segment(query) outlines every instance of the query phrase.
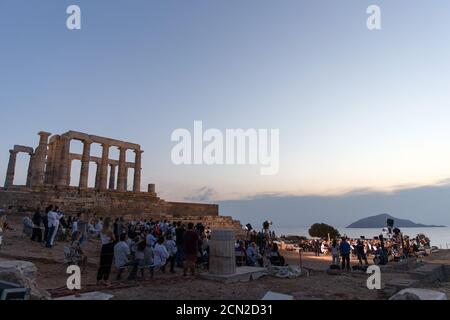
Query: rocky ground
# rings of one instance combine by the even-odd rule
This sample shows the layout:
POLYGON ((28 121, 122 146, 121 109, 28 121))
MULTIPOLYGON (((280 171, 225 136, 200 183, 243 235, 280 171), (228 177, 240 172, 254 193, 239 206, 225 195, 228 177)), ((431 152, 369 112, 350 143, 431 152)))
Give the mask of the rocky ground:
MULTIPOLYGON (((267 291, 273 291, 293 295, 295 299, 303 300, 320 299, 348 299, 352 300, 367 299, 385 299, 387 295, 381 290, 369 290, 366 285, 368 275, 359 272, 343 273, 339 275, 330 275, 326 273, 331 260, 330 256, 315 257, 310 253, 302 253, 302 261, 304 273, 301 277, 294 279, 284 279, 268 276, 250 282, 230 284, 223 284, 202 279, 198 277, 182 277, 182 271, 178 268, 176 274, 167 274, 157 273, 153 279, 138 280, 134 282, 113 282, 111 288, 99 287, 95 286, 99 255, 100 244, 98 240, 92 239, 83 247, 89 258, 87 270, 82 276, 82 291, 101 291, 113 294, 115 299, 177 299, 184 300, 211 299, 238 300, 261 299, 267 291)), ((6 232, 3 247, 0 251, 0 261, 11 260, 22 260, 29 261, 35 264, 37 268, 37 285, 50 291, 54 297, 71 294, 65 287, 67 276, 64 264, 63 248, 66 243, 57 243, 54 248, 48 249, 40 244, 32 242, 21 235, 20 219, 9 218, 16 230, 6 232)), ((412 279, 411 271, 393 264, 388 267, 382 269, 382 280, 383 286, 395 279, 412 279)), ((428 263, 450 265, 450 251, 444 250, 422 259, 428 263)), ((450 297, 450 284, 446 282, 420 283, 416 287, 437 289, 446 292, 450 297)), ((283 251, 284 255, 288 264, 298 266, 300 262, 299 253, 283 251)), ((114 280, 115 269, 111 275, 114 280)))

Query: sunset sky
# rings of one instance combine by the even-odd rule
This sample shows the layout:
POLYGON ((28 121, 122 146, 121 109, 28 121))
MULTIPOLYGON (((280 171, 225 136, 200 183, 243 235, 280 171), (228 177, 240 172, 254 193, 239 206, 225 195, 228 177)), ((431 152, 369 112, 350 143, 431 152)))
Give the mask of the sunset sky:
MULTIPOLYGON (((38 142, 37 132, 42 130, 57 134, 72 130, 139 143, 144 151, 142 186, 156 182, 157 193, 169 200, 215 201, 241 198, 260 194, 319 195, 337 194, 357 189, 393 190, 406 187, 436 184, 450 177, 450 1, 376 0, 305 1, 293 0, 196 0, 70 1, 52 0, 40 1, 0 0, 0 117, 2 126, 0 140, 0 184, 4 182, 10 149, 15 144, 35 147, 38 142), (171 160, 171 133, 179 127, 193 131, 194 120, 202 120, 205 128, 230 129, 280 129, 280 170, 276 176, 260 176, 260 166, 175 166, 171 160), (66 27, 66 7, 72 4, 80 5, 82 13, 82 30, 69 31, 66 27), (366 7, 376 2, 382 9, 382 31, 368 31, 366 7)), ((18 160, 16 183, 25 183, 27 156, 21 155, 18 160)), ((74 164, 72 184, 77 184, 76 176, 80 164, 74 164)), ((82 145, 74 142, 71 152, 81 152, 82 145)), ((100 146, 95 146, 92 153, 100 155, 100 146)), ((118 159, 118 152, 113 151, 111 156, 118 159)))

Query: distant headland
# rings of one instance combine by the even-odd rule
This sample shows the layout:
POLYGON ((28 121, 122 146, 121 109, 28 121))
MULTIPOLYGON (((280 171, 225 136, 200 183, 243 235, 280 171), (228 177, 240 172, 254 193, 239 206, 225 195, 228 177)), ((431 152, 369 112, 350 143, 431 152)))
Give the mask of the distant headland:
POLYGON ((409 220, 396 218, 388 214, 382 214, 373 216, 361 219, 347 226, 347 228, 381 228, 385 227, 388 219, 394 219, 394 227, 405 228, 411 228, 434 227, 445 227, 447 226, 433 225, 427 225, 413 222, 409 220))

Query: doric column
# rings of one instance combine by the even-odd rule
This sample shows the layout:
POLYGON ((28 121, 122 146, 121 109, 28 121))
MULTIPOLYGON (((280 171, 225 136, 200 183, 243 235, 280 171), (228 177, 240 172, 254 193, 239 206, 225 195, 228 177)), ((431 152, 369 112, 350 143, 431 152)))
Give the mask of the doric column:
POLYGON ((95 189, 99 189, 100 187, 100 178, 101 164, 97 162, 96 163, 96 174, 95 185, 95 189))
POLYGON ((69 161, 70 143, 70 138, 66 136, 62 135, 64 136, 61 136, 61 156, 59 166, 59 173, 58 186, 67 186, 67 181, 69 161))
POLYGON ((15 173, 16 161, 17 156, 17 152, 13 150, 10 150, 10 154, 8 166, 6 176, 4 187, 7 188, 13 186, 15 173))
POLYGON ((141 163, 143 150, 135 150, 135 158, 134 177, 133 188, 133 192, 137 193, 141 192, 141 169, 142 171, 141 163))
POLYGON ((49 180, 51 185, 58 185, 59 183, 60 172, 62 152, 63 150, 62 140, 61 136, 58 136, 55 141, 54 151, 53 154, 52 167, 50 172, 49 173, 49 180))
POLYGON ((109 150, 110 146, 106 144, 102 144, 102 157, 100 167, 100 190, 105 191, 103 190, 107 190, 107 182, 108 170, 109 154, 109 150))
POLYGON ((110 164, 110 175, 109 186, 109 190, 113 190, 115 189, 116 171, 116 165, 114 164, 110 164))
POLYGON ((32 180, 31 185, 36 186, 40 186, 44 184, 44 178, 46 159, 47 155, 48 143, 48 139, 51 133, 45 132, 39 132, 40 139, 39 144, 35 151, 35 154, 33 162, 32 175, 32 180))
POLYGON ((55 164, 55 153, 56 141, 53 141, 49 143, 48 150, 45 173, 44 184, 54 184, 53 177, 54 168, 55 164))
POLYGON ((82 157, 80 174, 79 187, 82 188, 88 188, 89 171, 90 159, 90 153, 92 141, 84 141, 84 144, 82 157))
POLYGON ((26 185, 27 187, 31 187, 32 185, 33 166, 33 164, 35 155, 34 153, 30 153, 30 158, 28 168, 27 178, 26 185))
POLYGON ((70 186, 71 181, 71 177, 72 163, 73 161, 69 153, 69 157, 67 166, 67 170, 66 185, 69 186, 70 186))
POLYGON ((120 191, 126 191, 127 178, 126 159, 126 153, 127 149, 123 147, 119 147, 120 154, 119 157, 118 181, 117 186, 117 190, 120 191))

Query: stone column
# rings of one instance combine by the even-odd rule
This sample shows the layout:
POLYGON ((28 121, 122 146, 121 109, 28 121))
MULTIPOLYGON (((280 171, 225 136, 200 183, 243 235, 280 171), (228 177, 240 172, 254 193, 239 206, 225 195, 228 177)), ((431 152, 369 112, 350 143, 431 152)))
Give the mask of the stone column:
POLYGON ((124 185, 124 191, 128 191, 128 169, 129 169, 126 165, 125 170, 124 185))
POLYGON ((48 149, 48 153, 47 157, 45 173, 44 184, 52 184, 54 183, 53 178, 54 165, 55 165, 54 161, 55 157, 56 142, 52 140, 49 144, 48 149))
POLYGON ((100 184, 99 189, 103 191, 107 190, 107 182, 108 170, 109 154, 109 150, 110 146, 106 144, 102 144, 102 157, 100 167, 100 184))
POLYGON ((109 186, 109 190, 113 190, 115 189, 116 171, 116 165, 114 164, 110 164, 110 175, 109 186))
POLYGON ((157 196, 155 185, 156 184, 148 184, 148 194, 155 197, 157 196))
POLYGON ((31 186, 42 186, 44 183, 44 177, 46 161, 48 145, 48 139, 51 133, 45 132, 39 132, 40 139, 39 144, 35 151, 35 154, 33 166, 32 181, 31 186))
POLYGON ((139 150, 135 150, 135 160, 134 175, 133 192, 137 193, 141 192, 141 169, 142 171, 141 165, 142 155, 143 151, 139 150))
POLYGON ((10 154, 9 161, 7 169, 6 177, 4 187, 7 188, 13 186, 14 178, 15 174, 16 160, 17 156, 17 152, 13 150, 10 150, 10 154))
POLYGON ((90 159, 90 153, 92 141, 84 141, 83 152, 82 157, 80 174, 79 187, 82 188, 88 188, 89 171, 90 159))
POLYGON ((67 186, 68 167, 70 159, 69 160, 70 142, 70 138, 66 136, 61 136, 61 156, 59 166, 59 173, 58 186, 67 186))
POLYGON ((101 167, 100 163, 96 163, 97 167, 96 168, 96 175, 95 184, 95 188, 98 189, 100 188, 100 175, 101 167))
POLYGON ((71 173, 73 160, 70 156, 69 154, 69 158, 67 166, 68 170, 67 168, 67 172, 66 185, 69 186, 70 186, 71 180, 71 173))
POLYGON ((27 178, 26 185, 27 187, 31 187, 32 185, 33 166, 34 158, 35 157, 34 153, 30 153, 30 158, 28 168, 27 178))
POLYGON ((119 147, 120 154, 119 156, 119 160, 118 177, 117 190, 122 192, 126 191, 127 179, 126 158, 126 153, 127 149, 123 147, 119 147))

